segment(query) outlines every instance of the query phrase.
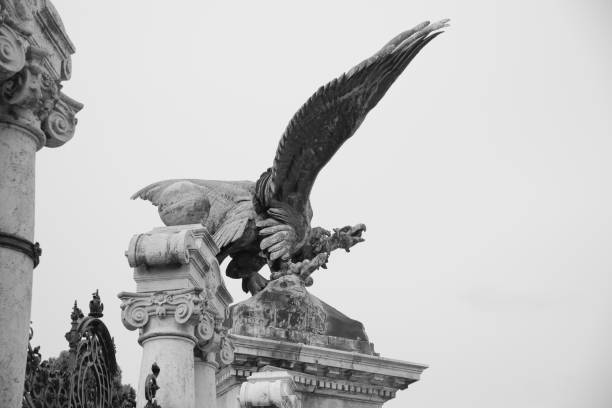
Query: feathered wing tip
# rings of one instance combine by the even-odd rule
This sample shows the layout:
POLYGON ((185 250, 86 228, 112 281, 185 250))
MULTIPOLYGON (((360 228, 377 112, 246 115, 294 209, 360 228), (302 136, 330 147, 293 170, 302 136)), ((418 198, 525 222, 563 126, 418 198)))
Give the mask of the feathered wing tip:
POLYGON ((379 52, 380 53, 385 51, 392 52, 400 48, 405 44, 410 42, 419 37, 424 37, 437 31, 449 26, 450 19, 444 19, 433 23, 426 21, 414 27, 399 34, 386 44, 379 52))
POLYGON ((146 200, 148 199, 147 196, 151 189, 160 183, 155 183, 151 184, 139 190, 130 197, 131 200, 135 200, 139 198, 146 200))
POLYGON ((442 33, 441 29, 449 26, 450 19, 445 19, 432 23, 425 21, 408 30, 404 31, 397 35, 384 45, 380 50, 370 57, 358 64, 348 71, 345 75, 349 77, 364 67, 372 63, 376 60, 387 55, 400 51, 405 48, 409 47, 414 41, 420 38, 428 41, 434 37, 442 33))
POLYGON ((370 110, 374 108, 387 91, 416 55, 448 25, 449 20, 445 19, 434 23, 427 21, 401 33, 388 42, 376 53, 355 66, 351 70, 318 89, 297 112, 290 121, 278 145, 271 175, 267 181, 270 189, 265 191, 266 195, 270 193, 272 199, 282 202, 291 202, 293 206, 300 207, 307 202, 311 188, 319 172, 345 141, 353 135, 370 110))
POLYGON ((130 197, 131 200, 135 200, 139 198, 153 202, 155 202, 156 193, 159 193, 161 189, 167 185, 174 180, 168 180, 166 181, 156 182, 149 185, 141 189, 135 193, 130 197))

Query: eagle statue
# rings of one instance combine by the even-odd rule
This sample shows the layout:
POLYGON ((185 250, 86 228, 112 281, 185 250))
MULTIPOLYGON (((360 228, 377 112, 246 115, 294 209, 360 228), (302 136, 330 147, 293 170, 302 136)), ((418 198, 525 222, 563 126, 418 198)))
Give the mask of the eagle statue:
POLYGON ((320 267, 324 268, 331 251, 340 248, 347 250, 364 239, 360 236, 366 230, 363 224, 338 228, 332 232, 319 227, 311 228, 312 211, 309 196, 317 175, 345 141, 353 135, 371 109, 375 107, 393 83, 422 48, 442 32, 449 20, 443 20, 435 23, 424 22, 396 36, 372 56, 316 91, 292 118, 280 140, 272 166, 264 172, 257 181, 222 181, 191 179, 180 179, 161 181, 150 185, 133 194, 132 199, 141 198, 158 207, 159 214, 165 225, 170 226, 200 223, 210 232, 220 251, 217 255, 220 264, 228 256, 232 258, 226 269, 226 276, 242 279, 242 290, 255 294, 264 288, 268 281, 257 272, 267 263, 271 271, 270 279, 293 273, 301 276, 307 285, 312 283, 311 273, 320 267))

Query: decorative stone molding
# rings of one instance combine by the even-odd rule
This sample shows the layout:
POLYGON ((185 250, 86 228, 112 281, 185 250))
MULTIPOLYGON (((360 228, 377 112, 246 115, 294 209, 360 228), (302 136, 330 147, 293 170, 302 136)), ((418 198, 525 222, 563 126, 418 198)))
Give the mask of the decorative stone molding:
POLYGON ((4 81, 23 69, 26 61, 25 49, 25 45, 22 39, 7 25, 2 25, 0 28, 0 81, 4 81))
POLYGON ((257 372, 250 376, 247 381, 241 385, 239 400, 241 408, 262 407, 295 408, 301 408, 301 403, 300 398, 295 394, 296 386, 291 375, 285 371, 271 371, 267 372, 257 372))
POLYGON ((42 125, 47 138, 46 142, 46 146, 51 147, 59 147, 71 139, 74 135, 77 122, 75 115, 82 107, 82 105, 61 92, 59 92, 59 99, 52 110, 46 117, 42 125))
POLYGON ((55 147, 63 145, 73 136, 76 123, 75 114, 82 109, 83 105, 61 93, 61 81, 69 79, 71 74, 71 55, 75 50, 67 35, 57 12, 49 1, 0 0, 0 121, 11 123, 27 128, 29 134, 34 135, 38 150, 44 146, 55 147))
POLYGON ((134 278, 137 284, 137 292, 149 292, 180 289, 188 287, 199 287, 205 289, 205 294, 210 301, 209 307, 216 309, 215 314, 221 315, 225 318, 226 309, 233 300, 224 283, 216 256, 219 250, 207 230, 197 223, 193 225, 154 228, 151 232, 139 234, 133 236, 125 253, 129 264, 134 268, 134 278))
POLYGON ((233 363, 235 356, 235 347, 233 343, 227 335, 223 335, 221 341, 219 353, 219 359, 220 363, 224 366, 233 363))
POLYGON ((138 328, 144 328, 147 324, 152 316, 162 319, 172 316, 177 324, 185 324, 191 320, 194 325, 197 323, 197 314, 198 306, 205 300, 201 295, 202 290, 198 288, 193 288, 169 292, 159 292, 151 294, 145 293, 137 293, 121 292, 118 296, 122 301, 121 307, 122 313, 121 315, 124 326, 129 330, 134 330, 138 328))
POLYGON ((195 239, 191 230, 184 230, 156 231, 135 235, 131 240, 126 255, 128 262, 131 267, 146 266, 153 266, 178 264, 188 264, 191 257, 190 250, 195 248, 195 239))
POLYGON ((210 342, 213 338, 215 334, 215 321, 214 317, 211 313, 204 311, 206 312, 201 313, 199 317, 200 321, 196 327, 195 332, 199 347, 203 347, 210 342))
POLYGON ((215 309, 207 308, 205 302, 201 306, 201 311, 199 317, 199 322, 195 329, 195 335, 197 340, 196 344, 201 355, 201 359, 210 363, 214 363, 218 367, 224 367, 234 362, 234 346, 227 333, 227 329, 223 327, 224 317, 219 316, 215 316, 215 309))
POLYGON ((235 357, 233 363, 219 371, 217 375, 217 398, 227 401, 237 397, 242 384, 264 371, 288 372, 293 380, 296 393, 302 397, 302 406, 307 407, 322 406, 324 400, 333 400, 337 402, 339 407, 352 406, 352 402, 374 407, 379 407, 386 401, 395 397, 398 390, 402 390, 420 379, 420 375, 428 366, 419 364, 384 358, 376 355, 371 355, 267 339, 236 335, 229 335, 235 347, 235 357))
POLYGON ((159 398, 162 406, 193 408, 210 407, 215 405, 216 391, 216 370, 233 362, 234 350, 223 323, 228 315, 228 307, 232 299, 224 284, 216 256, 219 251, 208 231, 199 224, 168 227, 161 227, 133 237, 125 254, 134 274, 136 293, 120 293, 123 324, 130 330, 139 329, 139 342, 143 348, 138 396, 144 398, 144 382, 150 366, 155 361, 165 373, 159 380, 164 383, 159 398))

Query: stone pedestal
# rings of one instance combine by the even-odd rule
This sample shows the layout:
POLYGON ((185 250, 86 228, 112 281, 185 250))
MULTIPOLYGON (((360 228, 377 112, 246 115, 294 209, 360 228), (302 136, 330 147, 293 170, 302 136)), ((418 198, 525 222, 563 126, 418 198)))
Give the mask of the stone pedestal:
POLYGON ((214 407, 216 391, 215 374, 217 367, 234 361, 232 343, 226 338, 222 323, 226 319, 228 306, 232 299, 224 285, 215 256, 218 250, 208 232, 199 225, 158 228, 148 233, 136 235, 131 241, 126 256, 133 269, 138 291, 134 293, 120 292, 123 324, 130 330, 139 329, 139 342, 143 348, 143 352, 137 398, 138 408, 146 406, 144 386, 146 377, 150 374, 153 363, 157 363, 161 370, 156 382, 160 387, 155 398, 163 408, 179 408, 214 407))
POLYGON ((386 401, 395 397, 396 392, 419 380, 421 373, 428 367, 424 365, 380 357, 369 342, 362 325, 307 292, 301 281, 295 276, 286 276, 272 282, 261 292, 252 298, 233 306, 227 324, 230 328, 230 337, 234 345, 235 361, 217 374, 217 389, 218 407, 238 408, 241 404, 252 404, 258 399, 256 389, 264 390, 272 384, 260 385, 266 381, 278 381, 260 376, 261 372, 287 372, 295 384, 294 392, 300 401, 302 407, 367 408, 381 407, 386 401), (253 374, 259 385, 246 394, 244 382, 251 381, 253 374))
POLYGON ((19 1, 1 1, 0 6, 2 17, 0 24, 0 328, 0 407, 20 408, 22 398, 31 304, 32 272, 38 262, 39 248, 34 243, 34 213, 35 153, 45 146, 60 147, 73 136, 76 122, 75 115, 83 106, 62 93, 60 82, 70 78, 71 55, 74 49, 52 4, 48 1, 29 2, 19 1))

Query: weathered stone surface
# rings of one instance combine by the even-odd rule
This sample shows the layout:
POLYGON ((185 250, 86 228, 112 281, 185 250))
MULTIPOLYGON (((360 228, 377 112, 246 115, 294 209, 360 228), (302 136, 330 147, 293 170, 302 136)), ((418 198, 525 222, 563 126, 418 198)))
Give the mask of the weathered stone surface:
POLYGON ((241 408, 260 407, 295 408, 301 408, 301 400, 295 393, 296 386, 291 375, 285 371, 267 371, 255 373, 249 377, 247 381, 243 383, 240 390, 239 402, 241 408))
MULTIPOLYGON (((67 36, 60 19, 50 1, 0 0, 0 226, 0 233, 10 235, 32 243, 34 236, 34 192, 35 152, 44 146, 55 147, 62 145, 73 136, 76 123, 75 115, 83 106, 62 93, 60 82, 70 77, 70 56, 75 50, 67 36)), ((33 259, 8 247, 0 247, 0 365, 0 406, 10 408, 21 407, 25 367, 29 320, 30 316, 33 259)))
POLYGON ((419 380, 421 374, 426 367, 425 365, 384 358, 376 355, 369 355, 302 344, 236 335, 232 335, 236 356, 234 362, 217 373, 217 391, 218 405, 228 408, 239 408, 235 400, 238 396, 241 385, 253 374, 263 371, 287 371, 292 377, 304 408, 317 407, 379 407, 386 401, 395 397, 397 391, 407 388, 409 384, 419 380))
MULTIPOLYGON (((217 406, 216 393, 216 372, 219 366, 214 357, 205 356, 207 357, 199 358, 196 357, 194 371, 195 369, 195 408, 213 408, 217 406)), ((222 405, 221 408, 225 408, 222 405)))
POLYGON ((155 361, 162 371, 157 379, 160 388, 155 398, 162 407, 212 407, 216 401, 215 372, 218 367, 227 365, 233 361, 233 346, 227 335, 222 323, 226 319, 228 305, 233 301, 223 282, 216 257, 218 250, 207 231, 201 225, 161 228, 134 236, 126 253, 129 263, 134 269, 134 278, 137 284, 137 293, 120 292, 123 324, 130 330, 139 330, 139 342, 144 348, 138 390, 138 408, 144 407, 144 383, 152 365, 155 361))
POLYGON ((149 232, 135 235, 131 240, 126 255, 129 264, 134 268, 134 278, 139 293, 190 288, 199 288, 205 291, 206 296, 217 310, 220 315, 224 315, 232 299, 224 283, 216 256, 218 250, 212 238, 205 228, 198 224, 184 226, 156 228, 149 232))
POLYGON ((141 367, 137 398, 139 408, 145 406, 145 381, 154 362, 161 368, 161 373, 157 381, 160 387, 157 399, 161 406, 194 407, 195 394, 194 385, 194 358, 193 350, 197 341, 195 330, 202 304, 205 300, 201 289, 193 288, 180 290, 151 293, 120 293, 119 297, 122 301, 122 321, 129 330, 139 329, 139 342, 143 348, 141 367))
POLYGON ((226 323, 231 333, 248 336, 272 339, 349 351, 355 351, 370 355, 375 354, 373 345, 369 342, 362 323, 349 318, 307 291, 304 282, 297 275, 287 275, 269 283, 265 289, 249 299, 234 305, 230 309, 230 316, 226 323))
POLYGON ((253 374, 268 370, 283 370, 288 372, 296 385, 296 390, 303 407, 379 407, 386 401, 394 397, 397 390, 406 388, 409 384, 418 380, 426 366, 418 364, 383 358, 378 355, 369 341, 361 323, 349 318, 309 293, 301 279, 295 275, 287 275, 269 283, 266 288, 254 296, 231 307, 230 316, 226 323, 235 348, 235 358, 233 363, 218 373, 218 403, 228 408, 239 406, 232 401, 238 396, 240 386, 253 374))

